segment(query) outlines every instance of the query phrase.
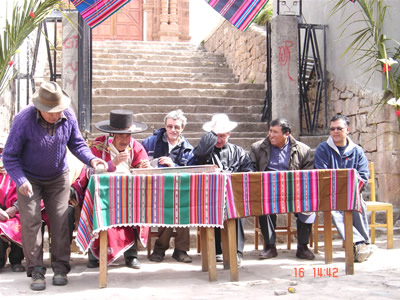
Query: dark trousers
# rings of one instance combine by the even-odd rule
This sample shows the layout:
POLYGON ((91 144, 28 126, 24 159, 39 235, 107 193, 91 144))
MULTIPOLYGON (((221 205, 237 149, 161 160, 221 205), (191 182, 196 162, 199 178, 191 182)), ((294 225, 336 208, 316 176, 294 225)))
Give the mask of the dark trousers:
POLYGON ((43 260, 43 241, 41 229, 42 220, 40 202, 43 199, 45 207, 49 220, 49 225, 51 232, 51 246, 50 250, 51 256, 51 263, 54 273, 60 273, 67 274, 70 270, 70 241, 68 217, 68 203, 70 192, 69 172, 68 171, 53 179, 45 181, 41 181, 31 178, 27 178, 33 187, 33 196, 30 198, 19 193, 18 194, 19 209, 22 229, 22 243, 27 265, 27 275, 31 276, 32 271, 39 272, 45 275, 46 269, 43 260))
POLYGON ((10 243, 1 239, 0 240, 0 269, 3 268, 7 261, 6 252, 9 246, 10 246, 11 250, 10 250, 8 258, 11 265, 20 264, 24 257, 23 249, 19 246, 16 244, 12 242, 10 243))
MULTIPOLYGON (((236 234, 237 248, 237 252, 243 254, 245 239, 244 231, 245 219, 243 218, 241 219, 236 219, 236 234)), ((216 254, 222 254, 221 239, 221 235, 220 228, 215 228, 215 240, 216 254)))
MULTIPOLYGON (((264 215, 259 217, 259 222, 264 239, 264 246, 276 244, 276 235, 275 231, 277 218, 277 214, 272 214, 270 215, 264 215)), ((304 223, 297 219, 296 222, 297 226, 298 244, 308 244, 312 228, 312 224, 308 224, 304 223)))
MULTIPOLYGON (((165 251, 169 248, 170 239, 173 233, 174 228, 166 227, 159 227, 158 230, 159 234, 154 246, 154 252, 159 253, 162 255, 165 255, 165 251)), ((189 251, 190 245, 190 233, 189 228, 176 228, 176 236, 174 241, 175 245, 175 249, 183 251, 189 251)))

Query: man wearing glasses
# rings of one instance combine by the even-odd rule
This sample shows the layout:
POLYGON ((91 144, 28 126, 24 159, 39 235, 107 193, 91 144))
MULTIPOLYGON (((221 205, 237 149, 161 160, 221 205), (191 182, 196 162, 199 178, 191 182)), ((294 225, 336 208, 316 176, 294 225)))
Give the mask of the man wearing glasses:
MULTIPOLYGON (((182 110, 175 110, 167 114, 164 119, 164 128, 159 129, 154 131, 153 135, 143 140, 142 144, 148 155, 151 160, 150 165, 154 167, 171 167, 184 166, 192 164, 193 158, 193 147, 182 134, 187 121, 182 110)), ((191 263, 192 259, 187 253, 190 246, 190 233, 189 228, 176 228, 175 247, 172 257, 179 262, 187 263, 191 263)), ((153 253, 149 256, 149 261, 160 262, 164 259, 165 252, 169 247, 169 243, 173 233, 173 228, 169 227, 160 227, 158 230, 158 238, 155 243, 153 253)))
MULTIPOLYGON (((330 122, 330 136, 327 141, 322 143, 317 147, 314 159, 315 168, 320 169, 342 169, 351 168, 356 169, 365 185, 369 178, 368 161, 362 148, 354 143, 348 136, 350 123, 347 117, 340 115, 335 115, 330 122)), ((354 253, 355 261, 359 262, 363 262, 373 253, 369 245, 369 229, 366 211, 366 204, 361 196, 362 213, 353 212, 353 231, 354 253)), ((344 216, 343 212, 336 211, 332 211, 332 219, 342 238, 345 239, 344 230, 344 216)))

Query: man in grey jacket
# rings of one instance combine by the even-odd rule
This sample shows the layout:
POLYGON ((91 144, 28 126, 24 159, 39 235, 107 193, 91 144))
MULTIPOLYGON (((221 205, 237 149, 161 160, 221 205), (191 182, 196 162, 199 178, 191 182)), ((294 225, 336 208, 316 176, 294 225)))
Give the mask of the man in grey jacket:
MULTIPOLYGON (((313 159, 310 147, 294 139, 291 133, 291 127, 289 123, 286 119, 280 118, 270 122, 270 126, 267 138, 252 144, 250 151, 250 156, 257 171, 282 171, 291 170, 314 169, 313 159)), ((298 258, 311 260, 316 258, 307 246, 315 218, 315 213, 297 213, 297 224, 298 242, 296 255, 298 258)), ((260 254, 260 259, 265 259, 272 258, 277 256, 276 242, 276 235, 275 231, 277 218, 276 214, 259 216, 259 222, 264 238, 264 249, 260 254)))

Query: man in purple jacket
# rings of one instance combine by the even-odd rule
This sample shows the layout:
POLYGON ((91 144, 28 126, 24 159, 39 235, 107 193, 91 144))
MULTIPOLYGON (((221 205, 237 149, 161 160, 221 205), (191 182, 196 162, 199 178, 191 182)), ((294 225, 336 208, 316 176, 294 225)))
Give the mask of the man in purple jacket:
POLYGON ((53 285, 64 285, 68 283, 67 274, 70 270, 70 237, 68 233, 68 202, 70 191, 69 169, 67 164, 66 151, 67 146, 72 153, 84 163, 95 168, 100 164, 107 165, 104 161, 94 156, 83 139, 79 130, 77 121, 73 112, 69 107, 71 101, 67 94, 54 82, 44 82, 34 95, 32 100, 34 105, 30 105, 15 116, 3 154, 3 162, 6 170, 17 186, 18 201, 22 228, 22 242, 27 264, 27 276, 32 278, 30 286, 32 290, 44 290, 46 286, 45 277, 46 270, 43 260, 43 245, 41 229, 41 212, 40 201, 43 200, 49 218, 51 234, 51 262, 54 273, 53 285))

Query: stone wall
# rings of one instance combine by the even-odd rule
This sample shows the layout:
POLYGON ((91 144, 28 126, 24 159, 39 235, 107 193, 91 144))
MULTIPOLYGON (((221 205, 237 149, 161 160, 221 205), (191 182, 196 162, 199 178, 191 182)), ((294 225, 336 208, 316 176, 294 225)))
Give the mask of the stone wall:
POLYGON ((340 113, 349 117, 350 121, 350 136, 354 142, 362 146, 369 160, 375 162, 376 184, 376 193, 377 201, 387 202, 392 203, 395 207, 400 207, 400 128, 397 122, 396 116, 394 108, 389 105, 385 105, 382 109, 376 105, 382 97, 382 93, 375 93, 344 82, 339 80, 331 80, 329 88, 329 100, 328 121, 335 113, 340 113))
POLYGON ((246 32, 242 32, 237 29, 225 19, 204 41, 204 46, 208 51, 224 55, 228 64, 239 81, 241 83, 250 83, 265 84, 266 78, 266 33, 263 27, 253 24, 246 32))

